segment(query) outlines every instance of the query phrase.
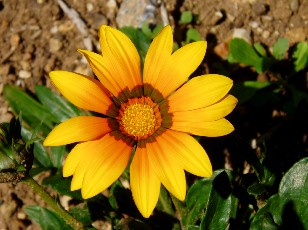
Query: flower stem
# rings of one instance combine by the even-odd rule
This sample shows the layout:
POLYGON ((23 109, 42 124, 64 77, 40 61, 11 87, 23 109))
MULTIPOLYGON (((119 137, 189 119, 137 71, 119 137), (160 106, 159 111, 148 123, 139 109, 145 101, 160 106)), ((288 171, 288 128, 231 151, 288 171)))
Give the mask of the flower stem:
POLYGON ((187 227, 184 219, 187 215, 187 210, 184 205, 183 202, 182 202, 176 198, 175 198, 171 193, 170 196, 176 210, 176 215, 179 221, 180 221, 181 229, 183 230, 188 229, 185 227, 187 227))
POLYGON ((86 229, 84 225, 73 217, 70 213, 65 210, 59 203, 44 190, 42 186, 37 183, 32 177, 27 177, 22 180, 22 181, 28 183, 33 190, 38 194, 39 194, 42 199, 62 218, 64 219, 66 223, 70 225, 73 229, 79 230, 83 230, 86 229))

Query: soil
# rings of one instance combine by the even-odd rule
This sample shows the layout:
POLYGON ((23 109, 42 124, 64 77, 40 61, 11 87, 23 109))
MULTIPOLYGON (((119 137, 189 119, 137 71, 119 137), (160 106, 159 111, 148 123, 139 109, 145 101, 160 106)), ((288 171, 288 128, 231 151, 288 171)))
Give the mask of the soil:
MULTIPOLYGON (((12 116, 11 112, 3 96, 3 86, 7 84, 15 85, 33 92, 35 84, 41 84, 52 87, 47 74, 52 70, 60 69, 87 74, 91 74, 91 70, 78 52, 77 48, 85 49, 92 46, 94 51, 98 50, 98 39, 97 34, 100 24, 107 24, 117 28, 122 23, 117 15, 123 15, 121 5, 131 1, 133 6, 134 0, 66 0, 66 4, 69 8, 74 9, 85 24, 84 32, 77 28, 74 22, 61 7, 58 0, 0 0, 0 107, 0 122, 8 122, 12 116)), ((222 0, 156 0, 143 1, 156 7, 154 13, 156 22, 160 22, 162 10, 167 14, 167 19, 177 32, 179 41, 184 34, 180 32, 188 27, 178 24, 181 12, 191 10, 196 18, 191 26, 197 29, 205 40, 209 40, 208 49, 212 50, 232 37, 235 29, 241 28, 248 41, 259 42, 271 47, 279 37, 289 38, 290 46, 300 41, 307 41, 308 35, 308 0, 232 0, 228 1, 222 0)), ((23 211, 23 207, 30 204, 45 205, 25 184, 0 184, 0 229, 39 229, 39 226, 32 222, 23 211)), ((133 20, 141 15, 129 15, 133 20)))

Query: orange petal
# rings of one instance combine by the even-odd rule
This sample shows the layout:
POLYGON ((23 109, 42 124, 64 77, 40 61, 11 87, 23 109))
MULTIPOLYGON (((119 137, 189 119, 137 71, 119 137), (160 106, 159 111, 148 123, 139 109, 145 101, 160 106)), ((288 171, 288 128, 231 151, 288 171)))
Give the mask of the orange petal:
POLYGON ((55 146, 64 145, 76 142, 87 141, 97 139, 101 137, 112 130, 109 127, 107 118, 102 118, 91 116, 81 116, 73 118, 69 119, 63 122, 54 128, 49 134, 45 140, 44 143, 45 146, 55 146))
POLYGON ((141 148, 137 147, 132 163, 130 167, 130 181, 132 194, 137 207, 141 214, 146 218, 150 216, 154 209, 157 203, 159 197, 160 189, 160 182, 150 165, 147 153, 146 148, 141 148))
MULTIPOLYGON (((110 71, 115 79, 119 79, 121 88, 125 89, 127 86, 130 90, 137 86, 142 86, 141 66, 140 57, 137 50, 134 45, 131 41, 125 34, 120 31, 104 25, 100 27, 99 35, 100 39, 100 43, 103 55, 108 60, 107 64, 110 71)), ((140 87, 139 93, 143 93, 142 92, 140 87)), ((141 94, 135 96, 141 96, 141 94)))
POLYGON ((186 111, 173 112, 172 115, 172 123, 183 122, 206 122, 218 120, 225 117, 226 116, 233 111, 234 107, 236 106, 237 100, 234 96, 230 95, 227 95, 227 96, 218 102, 204 108, 194 110, 186 111))
POLYGON ((113 103, 107 95, 106 96, 105 90, 99 81, 76 73, 64 71, 53 71, 49 74, 52 81, 61 93, 66 98, 75 105, 83 109, 89 110, 105 114, 107 115, 107 111, 113 103))
POLYGON ((86 153, 91 162, 88 166, 82 166, 88 168, 85 172, 82 184, 82 195, 84 199, 90 198, 96 195, 102 191, 108 188, 114 181, 118 179, 126 167, 129 161, 133 146, 133 145, 126 140, 121 139, 118 135, 118 131, 116 131, 105 135, 98 143, 94 144, 86 153))
POLYGON ((175 159, 169 155, 168 151, 165 147, 166 142, 162 138, 151 143, 147 143, 146 146, 147 151, 149 160, 151 166, 154 170, 159 179, 169 192, 173 194, 177 199, 181 200, 185 200, 186 190, 186 181, 184 171, 179 160, 180 159, 175 159))
POLYGON ((233 81, 231 79, 221 75, 213 74, 210 74, 201 76, 192 79, 185 84, 175 92, 168 98, 169 106, 169 112, 182 111, 192 110, 202 108, 210 105, 215 103, 220 100, 226 95, 233 85, 233 81))
POLYGON ((173 160, 178 161, 185 170, 195 175, 205 177, 212 177, 212 166, 207 154, 200 144, 192 137, 188 133, 179 132, 171 130, 166 130, 161 136, 157 137, 157 142, 163 143, 164 151, 168 153, 168 154, 173 160))
MULTIPOLYGON (((170 27, 169 25, 164 27, 160 33, 155 37, 149 48, 145 59, 143 77, 143 82, 146 83, 151 84, 156 81, 159 76, 159 74, 166 62, 171 56, 173 45, 173 39, 171 25, 170 27)), ((151 90, 145 87, 145 94, 150 96, 151 90)))
POLYGON ((199 41, 188 44, 174 52, 168 60, 159 60, 159 66, 165 66, 161 70, 156 79, 152 79, 151 85, 159 91, 165 97, 182 85, 195 70, 199 66, 203 59, 205 54, 207 43, 204 41, 199 41))
POLYGON ((233 125, 227 120, 224 118, 214 121, 196 121, 179 121, 173 122, 173 123, 170 129, 177 131, 186 132, 192 134, 201 136, 214 137, 223 136, 228 134, 232 132, 234 129, 233 125))

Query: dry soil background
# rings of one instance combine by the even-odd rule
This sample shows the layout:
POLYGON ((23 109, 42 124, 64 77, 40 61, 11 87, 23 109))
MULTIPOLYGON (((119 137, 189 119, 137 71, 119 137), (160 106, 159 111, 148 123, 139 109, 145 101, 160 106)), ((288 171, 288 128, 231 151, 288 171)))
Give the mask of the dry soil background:
MULTIPOLYGON (((150 23, 169 22, 176 32, 177 39, 181 41, 183 26, 178 23, 182 11, 190 10, 199 17, 193 26, 198 29, 204 39, 209 41, 208 49, 213 51, 215 47, 220 56, 225 56, 225 49, 218 45, 226 41, 234 35, 234 31, 241 32, 244 37, 252 42, 261 42, 270 46, 280 37, 285 37, 289 39, 291 45, 297 42, 307 40, 308 32, 308 0, 170 0, 68 0, 64 1, 56 0, 0 0, 0 122, 8 122, 12 115, 3 97, 2 91, 5 84, 12 84, 33 91, 35 84, 51 85, 47 74, 52 70, 61 69, 89 74, 90 70, 85 62, 77 52, 77 48, 99 50, 97 32, 101 24, 106 24, 116 27, 131 25, 139 27, 144 20, 150 23), (73 10, 77 13, 74 19, 68 15, 67 10, 73 10), (84 23, 77 26, 76 18, 84 23)), ((22 209, 26 204, 44 204, 27 186, 23 185, 0 184, 0 229, 40 229, 28 219, 22 209)), ((211 56, 206 56, 206 60, 211 56)))

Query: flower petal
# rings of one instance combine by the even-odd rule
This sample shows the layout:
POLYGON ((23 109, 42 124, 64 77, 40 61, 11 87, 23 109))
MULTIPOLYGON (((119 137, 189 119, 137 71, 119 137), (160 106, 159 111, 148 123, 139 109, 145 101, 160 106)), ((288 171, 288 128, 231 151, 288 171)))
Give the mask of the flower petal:
POLYGON ((97 139, 101 137, 112 130, 109 127, 107 118, 102 118, 91 116, 78 116, 80 117, 75 117, 67 120, 63 122, 53 129, 49 134, 45 140, 44 143, 45 146, 56 146, 68 144, 76 142, 87 141, 97 139))
POLYGON ((163 135, 157 137, 157 142, 163 142, 164 151, 168 153, 173 160, 178 161, 185 170, 195 175, 203 177, 212 177, 212 166, 207 154, 200 144, 192 137, 188 133, 179 132, 171 130, 166 130, 163 135))
MULTIPOLYGON (((108 115, 110 111, 107 111, 113 103, 107 95, 106 96, 105 90, 99 81, 76 73, 65 71, 53 71, 49 74, 52 81, 64 97, 66 98, 75 105, 83 109, 84 109, 101 113, 108 115)), ((115 113, 112 111, 110 117, 115 113)))
POLYGON ((185 121, 174 121, 170 129, 177 131, 186 132, 195 135, 211 137, 215 137, 222 136, 226 135, 232 132, 234 129, 233 125, 227 120, 224 118, 214 121, 208 121, 210 122, 194 120, 190 121, 189 120, 185 121))
POLYGON ((125 140, 119 138, 118 131, 116 131, 111 133, 107 134, 99 141, 91 146, 86 153, 91 162, 87 167, 87 169, 84 175, 82 186, 82 195, 84 199, 90 198, 96 195, 102 191, 106 189, 117 179, 118 179, 126 167, 129 161, 133 146, 132 144, 125 140))
POLYGON ((233 85, 233 81, 229 78, 221 75, 215 74, 209 74, 207 75, 200 76, 192 79, 185 84, 175 92, 168 98, 169 106, 170 107, 169 112, 184 111, 202 108, 210 105, 222 99, 226 95, 233 85))
POLYGON ((149 161, 146 148, 141 148, 137 147, 132 163, 130 167, 130 181, 132 194, 137 207, 141 214, 146 218, 150 216, 154 209, 157 203, 159 197, 160 189, 161 184, 155 173, 151 167, 149 161))
MULTIPOLYGON (((151 84, 156 81, 159 76, 159 74, 166 62, 171 56, 173 47, 173 39, 171 25, 170 27, 169 25, 164 27, 161 31, 154 39, 151 44, 149 48, 145 59, 143 77, 143 82, 146 83, 151 84)), ((145 95, 151 95, 152 90, 145 85, 145 95)))
MULTIPOLYGON (((185 200, 186 190, 186 183, 185 174, 180 162, 179 163, 179 159, 172 158, 168 151, 165 150, 165 145, 166 143, 164 139, 160 139, 146 144, 146 147, 151 167, 155 170, 155 172, 159 179, 169 192, 173 194, 177 199, 181 200, 185 200)), ((160 134, 163 135, 165 134, 160 134)))
POLYGON ((164 66, 161 70, 157 78, 152 80, 151 85, 155 88, 165 97, 182 85, 201 63, 204 57, 206 50, 207 43, 204 41, 199 41, 188 44, 174 52, 168 60, 161 60, 162 62, 166 62, 164 66))
POLYGON ((236 106, 237 100, 234 96, 228 94, 227 96, 218 102, 212 105, 199 109, 187 111, 172 112, 172 123, 181 122, 191 122, 189 121, 208 122, 218 120, 225 117, 226 116, 233 111, 234 107, 236 106))
MULTIPOLYGON (((107 64, 111 72, 116 79, 120 78, 124 82, 119 82, 122 89, 126 88, 127 86, 130 90, 135 87, 142 85, 141 66, 140 57, 137 50, 132 42, 125 34, 120 31, 104 25, 100 27, 99 35, 100 39, 100 43, 103 55, 108 60, 107 64)), ((141 88, 140 88, 138 93, 142 93, 141 88)), ((136 96, 143 96, 141 94, 136 96)))

